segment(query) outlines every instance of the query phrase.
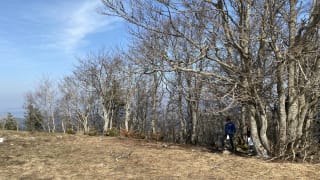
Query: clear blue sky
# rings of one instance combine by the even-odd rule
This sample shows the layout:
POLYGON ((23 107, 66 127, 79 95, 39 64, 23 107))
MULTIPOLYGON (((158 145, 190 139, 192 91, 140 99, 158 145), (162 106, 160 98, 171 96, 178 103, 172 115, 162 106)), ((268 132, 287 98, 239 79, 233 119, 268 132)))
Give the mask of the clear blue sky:
POLYGON ((112 48, 124 46, 127 42, 128 37, 125 22, 117 18, 104 16, 98 13, 98 8, 103 6, 99 0, 0 0, 0 105, 0 118, 5 117, 8 111, 20 117, 23 111, 24 96, 26 92, 35 89, 40 79, 44 76, 48 76, 52 79, 59 79, 71 73, 77 61, 75 57, 79 57, 83 56, 87 53, 104 48, 112 48))

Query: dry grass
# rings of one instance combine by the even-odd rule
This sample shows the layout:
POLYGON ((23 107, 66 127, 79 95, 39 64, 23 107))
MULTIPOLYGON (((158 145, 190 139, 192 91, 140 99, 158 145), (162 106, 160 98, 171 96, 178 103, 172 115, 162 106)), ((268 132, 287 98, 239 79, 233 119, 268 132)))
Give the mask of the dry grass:
POLYGON ((320 164, 273 163, 254 158, 242 157, 234 155, 226 155, 219 153, 213 153, 204 148, 196 147, 187 147, 176 145, 165 145, 161 143, 130 139, 126 138, 96 137, 73 135, 38 133, 0 131, 0 136, 5 138, 5 142, 0 144, 0 179, 319 179, 320 175, 320 164))

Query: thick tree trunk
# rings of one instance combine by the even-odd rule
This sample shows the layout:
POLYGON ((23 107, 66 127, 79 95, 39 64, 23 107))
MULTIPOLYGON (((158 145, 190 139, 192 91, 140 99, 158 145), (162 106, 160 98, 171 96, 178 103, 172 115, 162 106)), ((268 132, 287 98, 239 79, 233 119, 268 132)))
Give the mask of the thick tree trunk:
POLYGON ((61 125, 62 130, 65 135, 66 131, 64 120, 62 120, 61 125))
POLYGON ((47 128, 49 133, 51 133, 51 129, 50 120, 48 117, 47 122, 47 128))
POLYGON ((125 130, 128 131, 129 131, 129 122, 131 114, 131 102, 127 96, 127 100, 125 110, 125 123, 124 121, 125 126, 125 130))
POLYGON ((183 113, 183 104, 182 100, 183 94, 182 83, 181 72, 177 72, 177 76, 178 90, 178 112, 178 117, 180 122, 179 139, 180 143, 185 143, 186 127, 186 122, 183 113))
POLYGON ((52 132, 54 133, 56 128, 55 119, 54 113, 52 109, 51 115, 52 123, 52 132))
POLYGON ((256 91, 255 90, 256 97, 256 101, 257 107, 256 107, 259 113, 258 114, 260 122, 261 123, 259 123, 261 127, 260 126, 259 136, 260 134, 261 143, 264 147, 267 152, 270 153, 271 151, 269 139, 268 140, 267 133, 268 123, 267 119, 266 110, 264 105, 265 103, 261 100, 256 91))
POLYGON ((198 128, 198 115, 197 117, 198 112, 198 108, 196 106, 195 102, 190 103, 192 104, 192 118, 191 116, 192 120, 192 129, 191 142, 192 144, 196 144, 197 143, 198 133, 197 126, 198 128))
POLYGON ((102 111, 103 109, 103 117, 104 121, 103 132, 107 132, 109 127, 110 117, 110 115, 108 114, 110 114, 108 109, 107 108, 103 106, 102 111))
POLYGON ((252 139, 254 143, 255 148, 258 156, 265 157, 269 157, 268 152, 264 146, 262 144, 259 137, 259 133, 257 125, 256 116, 256 110, 254 106, 253 105, 249 105, 248 108, 250 113, 249 117, 251 129, 251 133, 252 139))
MULTIPOLYGON (((287 137, 287 121, 286 104, 286 100, 285 93, 283 85, 284 80, 283 79, 284 69, 284 65, 281 61, 279 65, 278 64, 277 75, 277 86, 278 100, 279 98, 278 105, 278 111, 279 117, 278 115, 279 129, 278 135, 279 137, 279 142, 275 144, 277 144, 277 148, 278 153, 280 156, 284 155, 286 149, 287 137)), ((280 59, 282 59, 281 56, 280 59)))
POLYGON ((239 127, 242 140, 243 140, 245 143, 247 139, 246 135, 248 134, 246 134, 247 130, 247 126, 245 125, 249 122, 246 122, 247 112, 247 110, 246 105, 242 104, 241 107, 241 120, 240 127, 239 127))
POLYGON ((109 123, 109 129, 112 129, 113 127, 114 113, 114 109, 113 108, 109 111, 112 111, 110 113, 109 120, 110 118, 109 123))
POLYGON ((297 122, 298 120, 298 122, 296 130, 296 134, 297 138, 298 139, 302 138, 303 132, 303 126, 306 119, 307 114, 308 110, 308 106, 310 106, 306 103, 305 96, 303 95, 301 95, 298 100, 299 100, 299 114, 297 122))
POLYGON ((83 132, 84 134, 88 134, 89 132, 88 119, 88 115, 84 114, 80 112, 77 112, 78 119, 80 122, 82 127, 81 130, 83 127, 83 132))
MULTIPOLYGON (((298 114, 299 114, 297 93, 295 84, 296 78, 296 65, 295 60, 292 54, 291 54, 289 54, 288 71, 288 106, 289 104, 288 111, 288 127, 289 143, 293 143, 296 139, 296 130, 298 123, 298 114)), ((289 31, 289 52, 290 50, 293 54, 293 49, 295 41, 296 31, 296 18, 297 20, 296 4, 297 0, 290 0, 290 10, 289 31)))
POLYGON ((84 116, 83 114, 82 119, 84 129, 84 133, 87 134, 89 133, 88 118, 88 116, 84 116))
POLYGON ((128 88, 126 99, 125 114, 125 127, 126 131, 129 131, 129 123, 131 115, 131 100, 133 96, 133 90, 134 92, 132 85, 132 81, 131 83, 132 79, 131 76, 133 75, 129 74, 128 83, 129 83, 127 88, 128 88))

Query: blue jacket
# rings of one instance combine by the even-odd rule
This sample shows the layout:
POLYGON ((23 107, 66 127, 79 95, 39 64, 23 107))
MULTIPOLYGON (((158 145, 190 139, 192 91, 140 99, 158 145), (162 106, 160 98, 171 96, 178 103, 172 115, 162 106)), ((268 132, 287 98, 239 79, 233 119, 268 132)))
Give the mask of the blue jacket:
POLYGON ((236 128, 234 124, 235 123, 229 122, 225 124, 225 134, 234 135, 236 132, 236 128))

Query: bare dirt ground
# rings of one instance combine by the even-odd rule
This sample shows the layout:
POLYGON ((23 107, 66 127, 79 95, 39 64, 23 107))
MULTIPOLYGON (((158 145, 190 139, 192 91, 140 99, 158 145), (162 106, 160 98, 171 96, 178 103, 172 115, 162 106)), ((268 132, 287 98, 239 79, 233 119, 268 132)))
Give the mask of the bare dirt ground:
POLYGON ((190 146, 184 146, 144 140, 139 140, 117 137, 93 137, 81 135, 73 135, 4 131, 0 131, 0 138, 4 138, 4 142, 0 144, 0 179, 320 179, 320 165, 303 163, 299 164, 295 163, 279 163, 269 162, 252 157, 242 157, 235 155, 227 155, 220 153, 215 153, 205 148, 190 146))

